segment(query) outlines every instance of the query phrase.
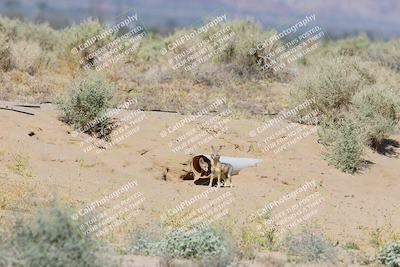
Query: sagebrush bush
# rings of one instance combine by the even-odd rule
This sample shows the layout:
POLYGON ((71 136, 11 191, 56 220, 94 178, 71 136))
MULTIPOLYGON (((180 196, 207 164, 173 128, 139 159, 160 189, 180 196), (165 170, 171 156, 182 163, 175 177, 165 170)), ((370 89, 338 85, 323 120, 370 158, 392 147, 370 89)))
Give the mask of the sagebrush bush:
POLYGON ((263 31, 262 26, 259 24, 251 20, 244 21, 234 21, 221 24, 207 32, 206 37, 228 26, 234 34, 233 41, 230 42, 227 48, 222 51, 216 58, 216 61, 229 66, 232 70, 240 76, 246 77, 255 75, 259 77, 265 76, 271 78, 276 78, 277 74, 272 71, 272 69, 266 70, 262 70, 258 62, 262 57, 275 50, 282 43, 278 41, 266 44, 261 50, 256 50, 256 53, 252 54, 250 52, 251 49, 255 49, 259 44, 263 43, 275 34, 275 31, 263 31))
POLYGON ((305 72, 297 77, 294 82, 290 93, 291 99, 291 105, 295 106, 301 104, 307 99, 315 99, 315 104, 311 105, 306 109, 301 112, 305 114, 317 108, 321 114, 330 115, 343 111, 347 111, 351 102, 352 96, 361 90, 367 85, 373 84, 375 80, 374 76, 371 71, 366 65, 355 58, 344 57, 328 58, 321 59, 313 65, 305 69, 305 72))
POLYGON ((2 32, 6 34, 9 37, 15 36, 17 32, 17 28, 21 21, 17 19, 11 19, 7 17, 3 16, 0 16, 0 32, 2 32))
POLYGON ((299 261, 314 262, 332 262, 332 263, 337 261, 337 254, 333 246, 321 235, 316 233, 309 229, 303 229, 298 235, 292 236, 287 236, 283 242, 283 244, 287 249, 289 255, 295 257, 295 260, 299 261))
POLYGON ((10 68, 11 60, 11 54, 8 36, 4 33, 2 32, 0 32, 0 69, 6 71, 10 68))
POLYGON ((387 42, 372 42, 367 52, 368 59, 370 59, 377 62, 383 66, 387 67, 398 72, 400 71, 400 40, 392 40, 387 42))
POLYGON ((381 145, 384 139, 388 138, 389 134, 393 133, 400 119, 400 94, 388 88, 380 86, 375 86, 366 89, 354 95, 351 101, 352 107, 352 113, 354 116, 356 123, 360 126, 363 140, 369 145, 376 149, 381 145))
POLYGON ((393 267, 399 267, 400 265, 400 240, 396 240, 398 241, 389 241, 384 245, 380 248, 378 253, 377 258, 380 262, 386 266, 393 267))
POLYGON ((343 39, 335 40, 331 40, 325 43, 321 50, 315 55, 316 57, 325 56, 323 57, 330 56, 347 56, 351 57, 354 56, 364 58, 367 56, 367 50, 369 49, 371 42, 366 34, 360 34, 353 37, 348 37, 343 39))
POLYGON ((28 73, 31 75, 35 74, 38 70, 41 62, 42 51, 40 47, 37 43, 25 41, 18 41, 18 42, 11 44, 11 67, 28 73))
POLYGON ((29 219, 18 220, 8 237, 1 240, 0 249, 0 263, 6 263, 0 266, 13 266, 20 267, 24 266, 37 267, 49 266, 56 267, 83 267, 110 266, 110 262, 99 256, 100 247, 97 242, 87 236, 80 230, 77 222, 71 219, 72 213, 66 209, 52 204, 29 219))
POLYGON ((232 244, 226 234, 220 231, 208 227, 194 231, 190 231, 183 229, 173 229, 160 238, 156 235, 146 232, 141 232, 141 231, 134 233, 133 238, 132 252, 142 255, 151 255, 166 256, 176 258, 200 259, 205 260, 217 257, 220 259, 224 259, 228 262, 232 260, 233 254, 232 244))
POLYGON ((51 28, 48 24, 36 24, 23 21, 16 19, 10 19, 6 17, 0 17, 0 32, 5 33, 8 37, 14 41, 20 41, 25 40, 25 41, 38 43, 41 48, 45 50, 53 51, 57 50, 62 43, 60 39, 60 32, 51 28))
POLYGON ((166 44, 166 40, 158 35, 150 33, 148 33, 146 40, 141 42, 139 47, 135 53, 129 55, 129 59, 130 57, 139 66, 144 67, 147 69, 150 67, 149 64, 158 64, 163 57, 160 52, 160 48, 165 48, 166 44))
POLYGON ((320 137, 328 150, 326 157, 329 163, 341 170, 345 172, 352 173, 356 172, 360 168, 363 161, 362 159, 363 151, 363 143, 361 137, 360 129, 352 118, 340 118, 324 117, 322 121, 318 132, 320 137))
POLYGON ((110 106, 110 102, 113 95, 113 88, 105 82, 103 78, 96 76, 85 80, 82 80, 73 84, 68 88, 67 95, 59 98, 58 102, 58 106, 61 112, 60 119, 66 123, 71 125, 76 129, 89 134, 96 134, 99 138, 106 137, 109 135, 110 118, 105 115, 106 111, 110 106))
POLYGON ((96 57, 91 57, 90 55, 111 42, 115 37, 112 35, 108 35, 103 38, 97 39, 93 44, 86 48, 85 43, 92 38, 100 34, 103 34, 106 28, 102 26, 98 20, 87 19, 79 25, 75 25, 63 31, 62 39, 65 43, 63 47, 64 48, 63 55, 63 59, 66 60, 72 69, 75 69, 79 67, 83 67, 87 64, 93 68, 95 67, 96 57), (72 49, 77 49, 78 53, 73 55, 72 49), (83 49, 79 49, 80 45, 83 49))

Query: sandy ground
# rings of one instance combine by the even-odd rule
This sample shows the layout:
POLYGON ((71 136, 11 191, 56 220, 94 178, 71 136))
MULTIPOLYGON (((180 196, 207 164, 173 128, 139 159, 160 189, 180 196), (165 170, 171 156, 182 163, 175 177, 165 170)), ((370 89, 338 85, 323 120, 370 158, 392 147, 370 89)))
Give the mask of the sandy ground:
MULTIPOLYGON (((99 154, 93 151, 85 152, 79 144, 89 136, 80 134, 74 137, 71 133, 71 129, 57 119, 57 113, 51 105, 42 105, 40 109, 20 109, 35 112, 35 117, 0 109, 0 179, 6 183, 11 183, 23 180, 35 183, 38 188, 44 187, 47 191, 66 199, 78 209, 121 187, 131 180, 137 180, 137 189, 144 194, 145 198, 140 215, 135 218, 133 224, 147 225, 152 221, 160 220, 160 216, 180 203, 204 192, 208 187, 195 184, 193 180, 183 180, 179 177, 189 169, 189 163, 192 155, 186 155, 181 151, 174 153, 168 143, 179 134, 162 138, 159 133, 185 117, 177 114, 146 112, 139 131, 99 154), (23 178, 11 168, 18 153, 29 157, 29 169, 32 175, 23 178), (27 134, 34 132, 33 137, 27 134)), ((315 180, 316 186, 299 196, 300 198, 318 191, 324 199, 317 211, 310 221, 318 224, 322 231, 333 240, 343 244, 349 241, 355 241, 362 246, 369 246, 370 232, 379 227, 391 224, 395 230, 400 230, 400 189, 399 160, 396 156, 400 149, 394 147, 394 154, 389 156, 367 151, 365 157, 370 163, 368 167, 356 175, 345 174, 328 165, 322 158, 323 148, 317 141, 317 135, 314 133, 291 146, 286 150, 276 154, 272 151, 262 152, 254 138, 249 137, 249 132, 260 125, 259 121, 233 119, 226 125, 230 128, 210 142, 196 149, 193 154, 201 153, 210 154, 210 144, 226 146, 222 149, 222 155, 255 158, 264 160, 258 166, 246 168, 233 177, 234 188, 220 188, 201 201, 204 204, 223 193, 230 192, 234 198, 228 213, 221 221, 227 222, 236 227, 245 227, 249 216, 265 205, 295 190, 307 182, 315 180)), ((193 122, 180 128, 180 134, 187 132, 197 122, 193 122)), ((400 136, 393 136, 394 140, 400 141, 400 136)))

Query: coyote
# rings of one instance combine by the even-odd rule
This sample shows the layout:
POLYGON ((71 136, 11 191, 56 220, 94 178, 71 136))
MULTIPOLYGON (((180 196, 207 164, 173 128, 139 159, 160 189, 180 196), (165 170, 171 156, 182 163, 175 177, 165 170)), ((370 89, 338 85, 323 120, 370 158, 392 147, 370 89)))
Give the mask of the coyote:
POLYGON ((213 179, 217 177, 218 179, 217 187, 221 187, 221 178, 223 175, 224 181, 224 186, 226 185, 229 180, 229 184, 231 188, 233 185, 231 175, 232 177, 233 167, 231 164, 225 163, 220 162, 220 150, 221 150, 223 146, 220 146, 218 150, 217 150, 212 146, 211 145, 212 150, 211 159, 211 174, 209 186, 212 186, 213 179))

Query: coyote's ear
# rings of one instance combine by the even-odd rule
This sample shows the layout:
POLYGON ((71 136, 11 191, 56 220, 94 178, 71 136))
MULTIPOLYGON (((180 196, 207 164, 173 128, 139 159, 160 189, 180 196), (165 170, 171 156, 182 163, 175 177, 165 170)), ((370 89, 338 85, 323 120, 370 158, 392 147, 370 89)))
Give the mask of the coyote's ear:
POLYGON ((224 146, 222 145, 220 145, 219 150, 220 152, 224 146))
POLYGON ((215 149, 213 145, 211 145, 212 152, 214 153, 215 151, 215 149))

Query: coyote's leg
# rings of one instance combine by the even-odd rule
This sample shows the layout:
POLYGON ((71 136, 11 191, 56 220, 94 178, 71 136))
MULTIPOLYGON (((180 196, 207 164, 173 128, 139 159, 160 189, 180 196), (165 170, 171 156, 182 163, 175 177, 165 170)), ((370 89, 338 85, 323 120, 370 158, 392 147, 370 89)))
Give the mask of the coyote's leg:
POLYGON ((217 187, 221 187, 221 177, 222 173, 220 171, 218 174, 218 180, 217 187))
POLYGON ((211 187, 213 182, 214 176, 214 175, 212 172, 210 176, 210 181, 209 186, 211 187))
POLYGON ((229 184, 231 188, 233 187, 232 178, 231 172, 228 172, 227 176, 229 181, 229 184))

